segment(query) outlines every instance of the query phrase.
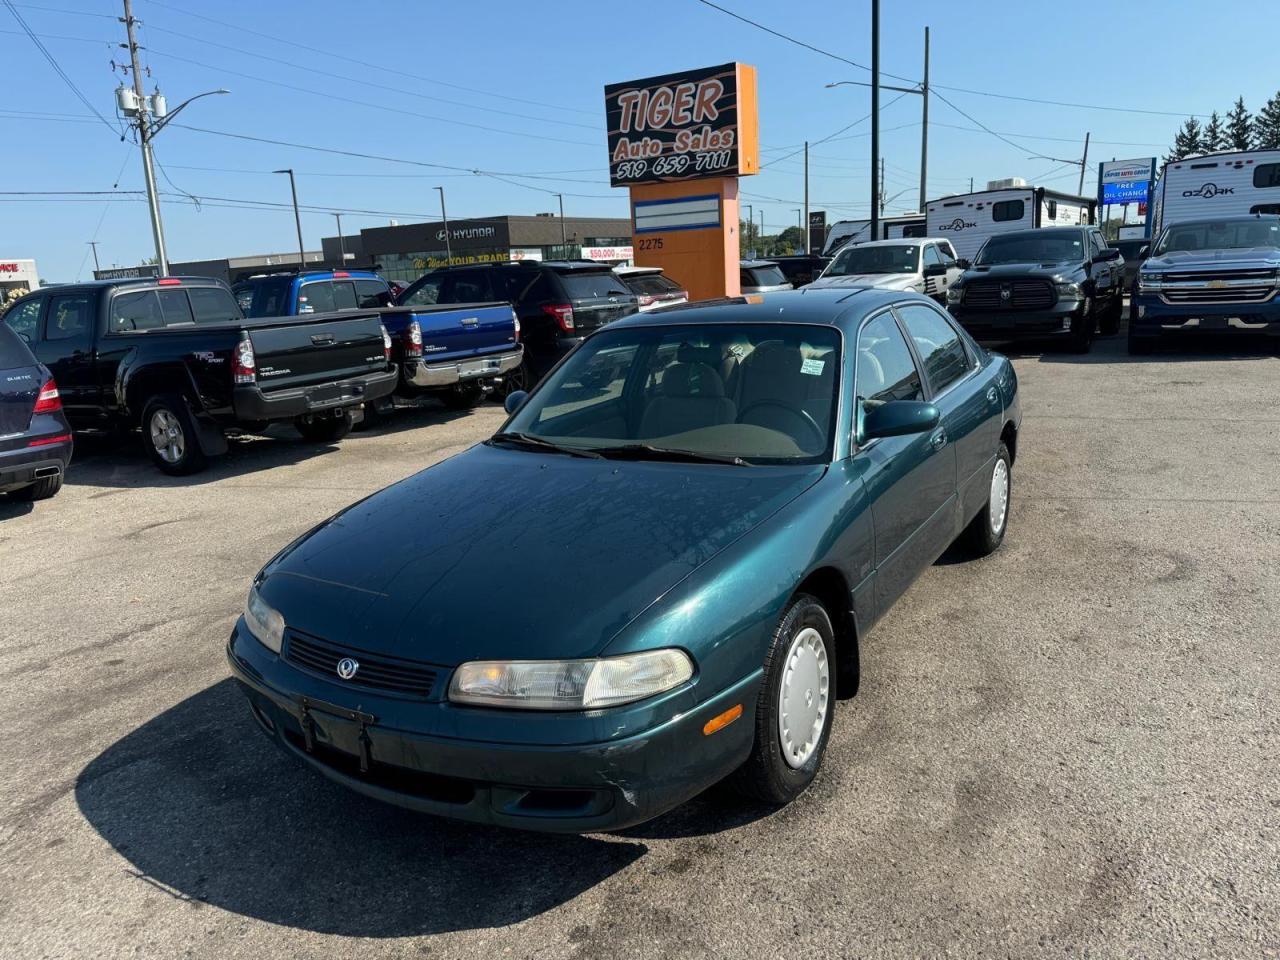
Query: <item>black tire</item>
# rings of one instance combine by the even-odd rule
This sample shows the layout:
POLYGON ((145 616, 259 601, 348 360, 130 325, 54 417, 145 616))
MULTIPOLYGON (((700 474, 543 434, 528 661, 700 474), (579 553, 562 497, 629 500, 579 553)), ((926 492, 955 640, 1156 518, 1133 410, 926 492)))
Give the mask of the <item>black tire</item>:
POLYGON ((21 502, 28 502, 49 499, 58 493, 62 485, 62 474, 54 476, 41 478, 29 486, 10 492, 8 495, 11 500, 21 502))
POLYGON ((191 475, 208 467, 208 458, 200 445, 194 420, 185 401, 179 395, 163 394, 151 398, 144 407, 141 422, 143 445, 155 465, 164 473, 175 476, 191 475))
POLYGON ((1154 350, 1157 340, 1156 336, 1148 336, 1136 335, 1131 326, 1127 338, 1127 353, 1132 356, 1141 356, 1150 355, 1154 350))
POLYGON ((526 359, 515 369, 503 375, 497 384, 492 396, 498 402, 503 403, 509 394, 518 390, 529 391, 536 381, 526 359))
POLYGON ((1092 298, 1087 298, 1084 306, 1077 317, 1073 318, 1069 335, 1069 344, 1072 351, 1078 353, 1086 353, 1090 351, 1093 341, 1097 325, 1095 302, 1092 298))
POLYGON ((440 393, 439 397, 446 407, 452 410, 467 410, 475 406, 483 396, 483 392, 479 384, 475 383, 461 384, 440 393))
POLYGON ((801 593, 791 601, 775 629, 764 664, 765 672, 755 710, 755 739, 750 757, 730 778, 729 784, 739 793, 773 805, 785 805, 800 795, 814 779, 821 764, 829 738, 834 716, 837 668, 833 627, 826 610, 816 598, 801 593), (821 638, 827 665, 827 687, 813 692, 820 699, 825 696, 825 708, 819 733, 803 763, 794 767, 785 758, 780 723, 782 687, 792 646, 810 627, 821 638))
POLYGON ((1000 546, 1007 530, 1011 506, 1012 478, 1012 459, 1006 444, 1000 443, 996 461, 993 465, 988 500, 961 535, 962 546, 975 557, 983 557, 994 553, 1000 546), (993 513, 1000 508, 995 481, 1001 462, 1004 470, 1004 495, 1003 512, 997 529, 993 525, 993 513))
POLYGON ((294 420, 295 427, 305 440, 318 443, 333 443, 345 437, 352 430, 352 422, 350 417, 344 409, 340 416, 326 416, 309 420, 300 417, 294 420))
POLYGON ((1099 336, 1113 336, 1119 332, 1123 316, 1123 296, 1117 291, 1113 296, 1112 300, 1101 320, 1099 326, 1099 336))

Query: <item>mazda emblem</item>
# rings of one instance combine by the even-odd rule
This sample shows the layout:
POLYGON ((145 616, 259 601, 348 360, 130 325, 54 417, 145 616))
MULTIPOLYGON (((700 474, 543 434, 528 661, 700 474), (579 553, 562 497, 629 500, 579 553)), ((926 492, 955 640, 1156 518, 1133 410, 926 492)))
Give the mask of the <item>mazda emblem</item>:
POLYGON ((350 680, 356 675, 359 669, 359 665, 357 661, 348 657, 340 660, 336 667, 336 672, 341 679, 350 680))

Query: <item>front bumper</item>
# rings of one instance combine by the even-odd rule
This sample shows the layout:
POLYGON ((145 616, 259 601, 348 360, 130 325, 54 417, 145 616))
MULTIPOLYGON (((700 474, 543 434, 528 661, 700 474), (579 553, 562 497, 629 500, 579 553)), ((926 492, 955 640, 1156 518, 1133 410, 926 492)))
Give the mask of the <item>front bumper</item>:
POLYGON ((1060 299, 1053 307, 1043 310, 1016 310, 976 311, 967 309, 961 304, 948 306, 949 313, 976 339, 1013 339, 1019 337, 1041 337, 1070 331, 1072 321, 1083 307, 1084 301, 1060 299))
POLYGON ((463 382, 497 377, 515 370, 523 361, 523 348, 518 345, 514 351, 505 353, 444 363, 431 363, 420 360, 405 362, 404 377, 406 383, 417 388, 438 388, 451 386, 463 382))
POLYGON ((388 370, 324 384, 265 392, 256 384, 235 387, 233 393, 233 412, 237 421, 261 421, 288 420, 299 416, 354 406, 387 396, 395 390, 400 372, 394 367, 388 370))
POLYGON ((59 443, 35 447, 24 447, 9 451, 0 452, 0 493, 23 488, 45 477, 64 474, 72 456, 73 441, 67 440, 59 443))
POLYGON ((1131 304, 1130 329, 1137 334, 1155 335, 1168 331, 1184 330, 1217 331, 1231 329, 1246 330, 1280 336, 1280 296, 1262 302, 1246 303, 1168 303, 1156 293, 1138 293, 1131 304))
MULTIPOLYGON (((365 795, 403 807, 450 818, 546 832, 575 833, 615 830, 649 820, 688 800, 733 771, 748 757, 754 734, 754 709, 760 676, 758 672, 686 712, 682 700, 672 700, 670 714, 641 732, 598 743, 519 743, 466 739, 466 713, 474 708, 372 695, 368 691, 320 681, 267 652, 238 622, 226 649, 231 670, 247 697, 257 723, 278 746, 340 784, 365 795), (741 702, 745 713, 736 721, 709 737, 701 732, 706 721, 741 702), (451 737, 414 729, 440 710, 452 712, 451 737)), ((490 730, 496 713, 516 737, 530 718, 524 712, 481 710, 490 730)), ((574 719, 566 715, 566 740, 574 719)))

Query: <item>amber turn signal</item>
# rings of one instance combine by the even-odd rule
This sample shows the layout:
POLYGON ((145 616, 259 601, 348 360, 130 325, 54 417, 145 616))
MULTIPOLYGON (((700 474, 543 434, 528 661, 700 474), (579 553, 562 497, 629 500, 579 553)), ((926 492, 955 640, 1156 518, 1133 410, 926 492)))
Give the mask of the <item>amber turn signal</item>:
POLYGON ((737 720, 743 714, 743 707, 741 703, 714 717, 705 724, 703 728, 704 735, 708 736, 717 732, 737 720))

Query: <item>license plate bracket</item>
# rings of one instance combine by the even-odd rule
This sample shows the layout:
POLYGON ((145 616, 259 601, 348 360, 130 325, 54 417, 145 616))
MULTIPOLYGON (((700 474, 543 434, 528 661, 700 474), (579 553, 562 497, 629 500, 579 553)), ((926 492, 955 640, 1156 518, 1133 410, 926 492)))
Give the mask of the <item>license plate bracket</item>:
POLYGON ((300 696, 297 702, 299 719, 302 729, 305 749, 307 753, 313 753, 316 745, 316 721, 313 713, 324 713, 358 725, 357 742, 361 773, 367 773, 372 762, 372 742, 368 732, 368 727, 376 722, 376 716, 360 710, 345 707, 305 696, 300 696))

